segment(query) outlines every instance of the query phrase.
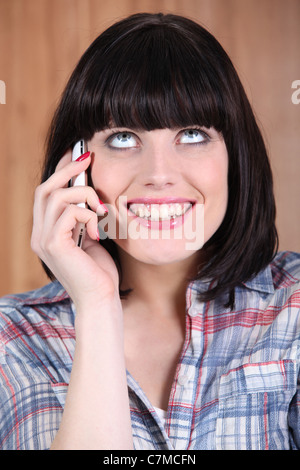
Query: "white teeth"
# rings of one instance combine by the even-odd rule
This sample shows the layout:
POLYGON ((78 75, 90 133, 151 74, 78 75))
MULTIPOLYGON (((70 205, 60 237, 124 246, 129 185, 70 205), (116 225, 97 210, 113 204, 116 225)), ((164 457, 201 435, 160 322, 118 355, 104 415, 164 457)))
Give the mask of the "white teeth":
POLYGON ((160 217, 160 212, 159 207, 155 207, 153 204, 151 207, 151 214, 150 216, 152 220, 158 221, 160 217))
POLYGON ((129 210, 139 217, 142 218, 150 219, 154 221, 167 220, 174 218, 179 217, 186 213, 188 209, 192 206, 192 203, 185 203, 163 204, 146 204, 134 203, 129 205, 129 210))

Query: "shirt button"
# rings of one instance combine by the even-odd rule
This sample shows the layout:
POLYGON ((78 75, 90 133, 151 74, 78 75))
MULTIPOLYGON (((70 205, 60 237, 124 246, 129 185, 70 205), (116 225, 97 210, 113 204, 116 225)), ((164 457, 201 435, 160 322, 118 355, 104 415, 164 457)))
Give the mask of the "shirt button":
POLYGON ((198 315, 199 313, 199 307, 198 309, 195 305, 194 307, 190 307, 188 311, 188 314, 192 317, 194 317, 198 315))
POLYGON ((182 386, 184 386, 189 382, 190 378, 188 375, 182 374, 183 375, 179 375, 178 379, 178 383, 182 386))

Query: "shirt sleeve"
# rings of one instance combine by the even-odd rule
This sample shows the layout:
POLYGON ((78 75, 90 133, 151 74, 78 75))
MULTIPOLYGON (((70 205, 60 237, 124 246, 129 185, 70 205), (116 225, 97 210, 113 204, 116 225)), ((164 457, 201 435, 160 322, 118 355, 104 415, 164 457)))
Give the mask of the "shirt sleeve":
POLYGON ((62 407, 57 398, 50 380, 48 380, 40 373, 35 364, 17 359, 8 355, 1 354, 0 373, 0 450, 46 450, 50 448, 60 424, 62 413, 62 407))
POLYGON ((0 450, 45 450, 50 448, 60 425, 72 366, 72 359, 75 346, 74 315, 69 299, 64 290, 58 283, 54 282, 37 290, 21 294, 8 295, 0 300, 0 450))

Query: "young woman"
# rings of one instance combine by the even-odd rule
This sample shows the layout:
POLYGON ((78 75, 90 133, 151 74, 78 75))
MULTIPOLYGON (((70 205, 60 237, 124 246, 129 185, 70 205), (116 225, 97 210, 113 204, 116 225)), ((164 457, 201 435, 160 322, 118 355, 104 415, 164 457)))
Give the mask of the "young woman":
POLYGON ((1 299, 0 424, 1 449, 300 449, 299 399, 297 389, 299 358, 300 256, 292 253, 278 253, 272 178, 264 143, 244 91, 230 59, 213 36, 191 20, 173 15, 137 14, 115 24, 97 38, 81 58, 66 87, 51 126, 42 181, 35 194, 32 246, 53 282, 37 291, 1 299), (79 139, 84 139, 89 149, 76 161, 71 161, 72 148, 79 139), (74 239, 74 229, 78 223, 86 225, 86 235, 81 249, 74 239), (68 183, 83 171, 88 173, 89 185, 74 187, 68 183))

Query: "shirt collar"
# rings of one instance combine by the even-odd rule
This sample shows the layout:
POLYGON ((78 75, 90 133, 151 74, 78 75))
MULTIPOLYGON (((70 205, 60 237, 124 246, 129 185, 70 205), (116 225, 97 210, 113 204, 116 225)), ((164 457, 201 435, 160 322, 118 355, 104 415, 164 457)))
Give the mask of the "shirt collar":
MULTIPOLYGON (((261 270, 258 274, 247 281, 240 284, 250 290, 257 291, 266 294, 274 294, 275 290, 273 282, 272 270, 269 264, 265 269, 261 270)), ((189 286, 189 287, 193 293, 192 298, 197 297, 197 292, 205 292, 209 287, 211 283, 211 280, 202 280, 198 281, 192 281, 189 286)))
POLYGON ((26 305, 52 304, 58 302, 65 300, 69 300, 70 298, 68 294, 63 287, 59 282, 55 280, 38 289, 20 294, 17 296, 13 297, 15 301, 21 304, 26 305))
POLYGON ((273 294, 275 290, 274 288, 272 272, 269 264, 265 269, 261 271, 254 277, 247 281, 243 283, 242 284, 249 289, 265 293, 273 294))

